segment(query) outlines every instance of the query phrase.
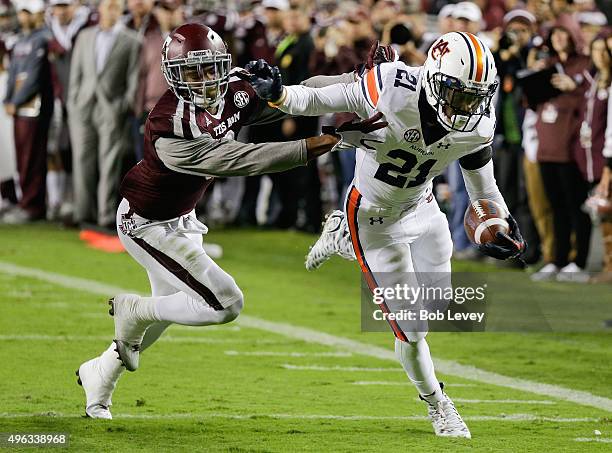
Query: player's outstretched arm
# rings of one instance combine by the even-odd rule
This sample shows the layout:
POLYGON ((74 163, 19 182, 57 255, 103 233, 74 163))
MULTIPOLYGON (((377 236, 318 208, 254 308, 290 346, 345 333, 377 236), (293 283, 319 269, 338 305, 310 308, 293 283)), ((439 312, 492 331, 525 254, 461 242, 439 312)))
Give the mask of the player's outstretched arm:
POLYGON ((312 88, 321 88, 332 85, 341 83, 348 84, 359 81, 370 69, 379 64, 387 62, 392 62, 398 60, 398 55, 391 45, 383 46, 377 40, 371 47, 365 62, 356 66, 354 71, 337 75, 319 75, 311 77, 300 83, 300 85, 312 88))
POLYGON ((502 244, 492 243, 483 244, 478 247, 486 255, 502 260, 519 257, 526 249, 526 244, 521 234, 517 223, 509 211, 502 195, 498 187, 494 176, 491 147, 487 146, 479 151, 464 157, 459 160, 467 192, 471 201, 482 199, 493 200, 504 208, 507 214, 507 220, 510 226, 509 234, 498 232, 502 244))
POLYGON ((360 92, 359 82, 348 84, 341 83, 319 88, 312 88, 300 85, 283 86, 280 72, 277 67, 271 66, 262 59, 248 63, 245 67, 246 73, 241 76, 251 84, 259 97, 269 102, 270 105, 292 115, 315 116, 327 113, 342 112, 354 112, 365 119, 371 110, 360 92))
POLYGON ((378 114, 369 119, 354 123, 347 123, 336 129, 332 128, 322 135, 301 140, 285 142, 272 142, 256 144, 239 142, 226 138, 217 140, 206 134, 191 140, 177 138, 162 137, 156 140, 155 147, 158 156, 167 167, 177 172, 205 176, 249 176, 283 171, 306 164, 310 160, 328 152, 344 148, 344 144, 360 140, 372 132, 387 126, 386 122, 380 120, 383 114, 378 114))

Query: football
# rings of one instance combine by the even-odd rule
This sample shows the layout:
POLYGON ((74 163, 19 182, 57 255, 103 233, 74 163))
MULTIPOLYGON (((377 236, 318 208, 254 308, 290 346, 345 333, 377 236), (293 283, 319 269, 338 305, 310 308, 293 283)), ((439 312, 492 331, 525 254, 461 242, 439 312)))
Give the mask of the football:
POLYGON ((496 237, 496 232, 509 233, 509 225, 506 219, 508 214, 504 208, 494 201, 486 199, 480 199, 471 203, 467 209, 464 218, 464 225, 467 236, 474 244, 494 243, 498 241, 496 237))

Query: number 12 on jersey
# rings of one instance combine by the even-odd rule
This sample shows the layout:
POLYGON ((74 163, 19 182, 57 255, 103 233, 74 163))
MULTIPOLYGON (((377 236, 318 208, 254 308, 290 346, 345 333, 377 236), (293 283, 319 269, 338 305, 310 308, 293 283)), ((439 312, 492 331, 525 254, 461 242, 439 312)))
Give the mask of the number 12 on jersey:
POLYGON ((418 162, 417 156, 402 149, 393 149, 386 155, 390 158, 404 161, 401 166, 389 162, 381 163, 374 176, 377 179, 395 187, 402 188, 407 188, 419 186, 425 182, 431 169, 437 161, 433 159, 426 160, 417 167, 418 173, 414 179, 408 181, 408 174, 414 169, 418 162))

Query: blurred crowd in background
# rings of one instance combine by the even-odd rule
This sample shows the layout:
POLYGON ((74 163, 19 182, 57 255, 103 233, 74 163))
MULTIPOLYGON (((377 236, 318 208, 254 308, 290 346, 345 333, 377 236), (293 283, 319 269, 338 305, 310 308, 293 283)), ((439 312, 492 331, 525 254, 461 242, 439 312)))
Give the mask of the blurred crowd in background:
MULTIPOLYGON (((123 174, 142 157, 144 123, 148 113, 167 88, 160 69, 160 48, 169 31, 186 21, 207 24, 224 38, 232 54, 234 67, 260 57, 279 66, 284 84, 297 84, 313 75, 346 73, 363 63, 374 42, 393 45, 404 63, 417 66, 424 62, 429 45, 441 34, 451 31, 468 31, 481 37, 495 55, 501 85, 496 97, 497 127, 494 149, 497 182, 530 247, 524 258, 527 264, 542 263, 543 269, 531 277, 585 280, 590 251, 600 249, 594 266, 612 273, 612 222, 604 216, 595 239, 587 201, 592 190, 609 197, 610 158, 612 154, 612 137, 605 143, 610 94, 612 33, 608 27, 611 0, 481 0, 455 3, 437 0, 265 0, 259 1, 149 0, 102 0, 98 3, 75 0, 0 0, 0 92, 6 92, 0 115, 0 222, 15 224, 47 219, 76 227, 92 226, 113 231, 119 185, 123 174)), ((208 224, 288 228, 318 232, 325 212, 340 206, 353 174, 355 152, 330 153, 305 167, 263 177, 218 179, 200 204, 199 213, 208 224)), ((468 199, 457 163, 435 182, 437 199, 448 215, 457 259, 481 258, 464 233, 463 218, 468 199)), ((318 134, 322 125, 347 121, 352 114, 339 114, 316 118, 294 118, 245 130, 237 139, 252 142, 293 140, 318 134)))

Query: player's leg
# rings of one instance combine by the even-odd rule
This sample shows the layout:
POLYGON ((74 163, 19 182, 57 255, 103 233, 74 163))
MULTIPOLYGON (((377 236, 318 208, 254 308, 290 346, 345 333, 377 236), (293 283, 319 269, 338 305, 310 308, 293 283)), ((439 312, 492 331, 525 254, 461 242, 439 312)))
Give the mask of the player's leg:
MULTIPOLYGON (((122 364, 116 349, 116 345, 113 341, 106 350, 99 356, 87 361, 80 366, 77 372, 78 381, 85 391, 86 397, 86 416, 93 418, 101 418, 108 419, 112 418, 110 407, 112 403, 112 395, 119 379, 125 368, 122 364)), ((177 289, 168 284, 165 280, 147 271, 151 287, 152 295, 157 296, 167 295, 175 293, 177 289)), ((141 350, 144 350, 160 337, 163 332, 171 323, 159 322, 149 326, 142 341, 141 350)))
MULTIPOLYGON (((419 286, 440 288, 450 287, 450 273, 451 269, 450 260, 452 254, 453 246, 446 216, 439 209, 434 198, 417 208, 414 220, 415 224, 419 225, 420 233, 410 246, 412 264, 414 271, 418 277, 419 286)), ((399 345, 396 349, 402 352, 402 363, 410 377, 409 369, 412 368, 412 373, 416 378, 420 378, 425 381, 420 395, 428 402, 434 404, 442 399, 443 395, 439 382, 435 375, 434 368, 427 342, 423 336, 409 346, 399 345)))
MULTIPOLYGON (((411 248, 411 243, 417 239, 422 229, 414 212, 400 218, 381 216, 369 210, 367 206, 362 206, 362 199, 356 189, 350 189, 347 201, 346 215, 358 261, 369 286, 373 288, 378 286, 393 287, 397 284, 408 284, 418 286, 414 269, 411 248)), ((433 365, 425 338, 427 327, 425 323, 416 323, 391 321, 389 323, 396 337, 396 353, 409 378, 420 394, 431 399, 441 397, 441 389, 433 371, 433 365)), ((397 309, 390 300, 380 305, 383 311, 397 309)))
MULTIPOLYGON (((440 210, 433 198, 430 202, 420 205, 416 212, 416 220, 422 229, 417 239, 411 244, 412 260, 414 270, 418 276, 419 286, 441 288, 443 294, 445 288, 452 288, 451 277, 451 258, 453 246, 446 216, 440 210)), ((436 377, 433 363, 427 342, 424 338, 408 346, 396 340, 396 352, 399 347, 403 365, 407 372, 411 366, 415 377, 421 376, 435 390, 430 394, 421 394, 421 398, 428 403, 428 411, 436 434, 441 436, 462 437, 471 437, 470 431, 460 416, 451 399, 444 392, 436 377)), ((437 301, 426 301, 431 304, 437 301)))
MULTIPOLYGON (((418 226, 415 222, 415 215, 411 214, 402 220, 377 215, 361 207, 362 198, 355 189, 351 189, 348 196, 346 213, 354 248, 362 271, 371 289, 378 286, 392 287, 396 284, 411 283, 416 286, 410 243, 418 236, 418 226)), ((418 332, 427 326, 416 328, 414 323, 399 323, 395 321, 388 321, 396 337, 396 354, 411 381, 417 389, 420 395, 427 395, 431 398, 440 395, 439 385, 434 373, 428 347, 424 339, 426 332, 418 332)), ((380 305, 383 311, 389 310, 387 300, 380 305)))
POLYGON ((148 223, 130 211, 128 203, 124 200, 119 209, 119 238, 130 255, 151 273, 160 277, 177 290, 174 294, 161 296, 145 297, 129 294, 121 294, 111 300, 111 309, 115 322, 115 339, 121 359, 128 370, 132 371, 137 368, 140 348, 146 329, 154 322, 171 322, 186 325, 202 326, 229 322, 237 317, 243 305, 242 293, 231 276, 221 269, 205 252, 199 234, 199 242, 193 242, 193 235, 188 233, 199 226, 194 216, 156 224, 148 223))
MULTIPOLYGON (((371 289, 381 286, 389 287, 398 283, 407 283, 412 286, 419 286, 414 267, 413 244, 422 236, 428 233, 429 225, 424 219, 419 209, 405 216, 401 220, 371 215, 367 208, 360 209, 362 198, 357 190, 352 188, 347 198, 346 209, 347 220, 358 262, 371 289)), ((389 323, 396 337, 395 344, 396 354, 408 377, 417 389, 422 399, 428 403, 428 411, 436 434, 442 436, 470 437, 470 433, 458 414, 451 400, 443 393, 442 388, 436 377, 428 345, 425 339, 427 326, 420 323, 390 320, 389 323)), ((446 252, 446 261, 450 260, 451 247, 446 252)), ((387 311, 386 302, 382 302, 381 309, 387 311)))

